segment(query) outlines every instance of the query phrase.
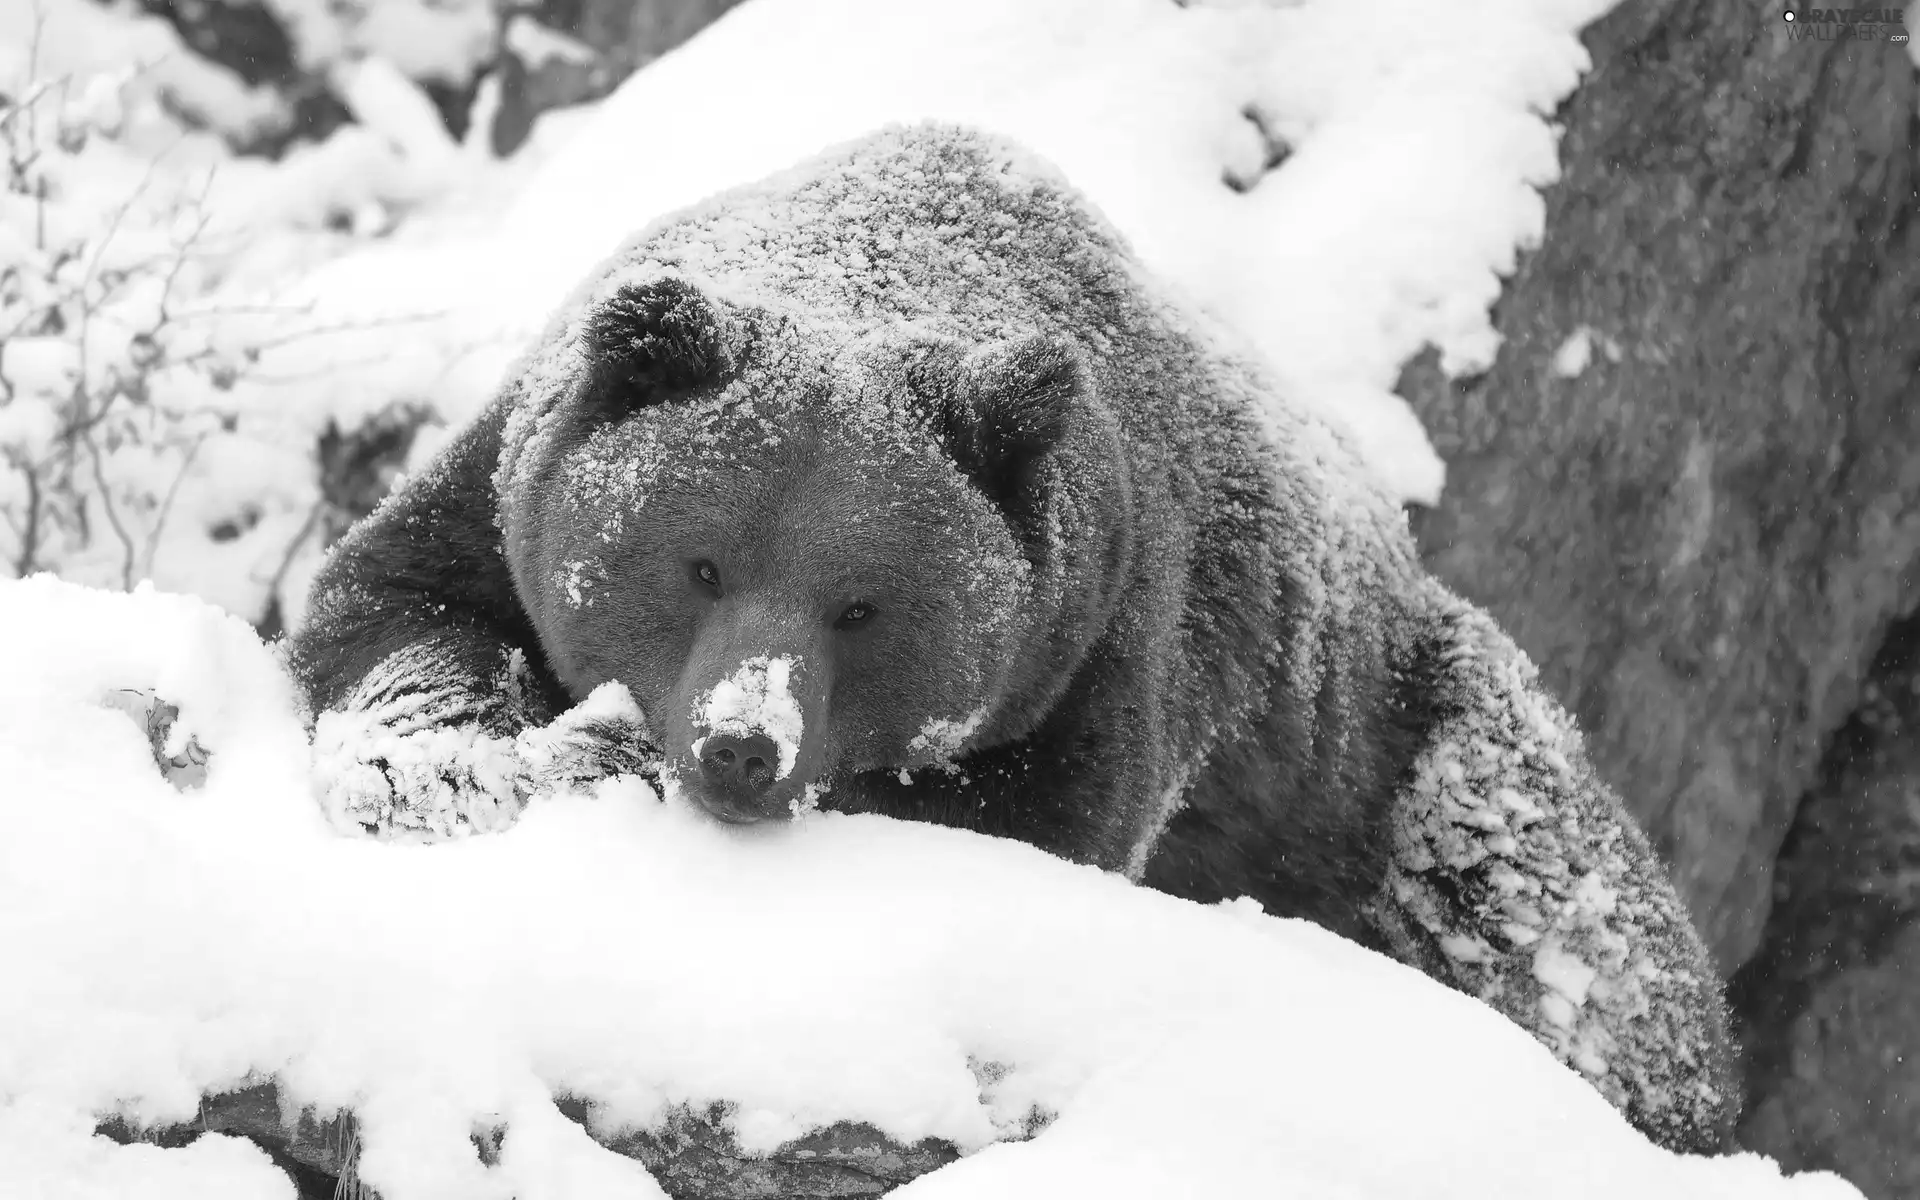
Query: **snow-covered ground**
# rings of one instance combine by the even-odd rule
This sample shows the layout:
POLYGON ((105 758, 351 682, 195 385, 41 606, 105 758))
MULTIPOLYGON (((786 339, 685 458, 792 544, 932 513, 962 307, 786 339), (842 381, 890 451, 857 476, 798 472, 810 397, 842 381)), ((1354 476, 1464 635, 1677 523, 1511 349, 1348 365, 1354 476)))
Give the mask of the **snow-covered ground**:
MULTIPOLYGON (((1304 924, 1177 902, 1012 845, 936 829, 817 814, 782 830, 731 831, 657 803, 635 780, 539 804, 509 833, 427 848, 336 839, 310 800, 307 744, 286 682, 247 626, 179 596, 109 594, 42 579, 0 587, 0 1198, 288 1196, 292 1190, 255 1148, 215 1136, 182 1150, 114 1146, 90 1134, 99 1113, 184 1121, 202 1093, 271 1077, 297 1102, 354 1109, 365 1137, 363 1176, 387 1198, 659 1195, 639 1169, 600 1150, 552 1107, 556 1089, 594 1097, 609 1122, 644 1122, 673 1102, 733 1101, 742 1140, 766 1147, 816 1122, 864 1118, 903 1140, 937 1134, 976 1152, 907 1195, 1823 1197, 1856 1195, 1831 1177, 1785 1181, 1762 1159, 1681 1160, 1646 1145, 1585 1085, 1493 1012, 1304 924), (160 779, 138 728, 107 700, 123 688, 157 689, 215 756, 205 788, 181 793, 160 779), (1036 1105, 1058 1116, 1034 1142, 989 1145, 1036 1105), (505 1120, 502 1164, 483 1169, 468 1133, 505 1120), (984 1091, 972 1061, 1011 1067, 984 1091)), ((77 0, 0 0, 0 92, 46 100, 7 134, 33 133, 41 192, 0 194, 0 260, 20 269, 0 292, 0 464, 57 460, 60 413, 77 387, 123 404, 124 434, 94 447, 93 472, 51 476, 113 519, 60 527, 35 563, 110 588, 147 576, 253 618, 277 592, 296 614, 314 546, 314 435, 404 401, 463 420, 576 276, 640 223, 890 120, 964 119, 1026 140, 1089 190, 1153 265, 1250 334, 1301 398, 1347 423, 1397 494, 1431 498, 1442 468, 1391 383, 1403 359, 1431 341, 1459 368, 1489 360, 1498 276, 1542 229, 1539 188, 1556 172, 1550 112, 1586 64, 1575 32, 1606 0, 1384 0, 1182 6, 1146 0, 752 0, 592 110, 548 116, 516 159, 497 164, 439 134, 414 79, 472 69, 474 4, 383 4, 381 23, 337 28, 324 4, 287 0, 304 63, 328 71, 360 121, 274 165, 235 157, 181 114, 234 134, 277 120, 272 99, 186 57, 166 27, 77 0)), ((25 475, 0 470, 0 561, 19 563, 25 475)))
POLYGON ((1008 841, 874 818, 812 814, 789 826, 739 829, 660 803, 635 779, 537 803, 510 832, 427 847, 338 838, 323 825, 306 786, 303 731, 288 685, 249 627, 190 598, 90 590, 46 578, 0 587, 0 628, 35 632, 0 644, 0 1056, 0 1196, 282 1198, 292 1193, 258 1149, 217 1136, 181 1150, 118 1146, 90 1134, 98 1114, 119 1111, 144 1124, 189 1122, 201 1095, 273 1077, 292 1101, 359 1114, 362 1178, 389 1200, 659 1197, 642 1169, 600 1148, 553 1107, 557 1090, 594 1100, 608 1125, 646 1123, 674 1103, 735 1102, 733 1127, 746 1147, 770 1147, 816 1124, 865 1119, 896 1138, 947 1137, 970 1155, 902 1189, 908 1197, 1243 1196, 1810 1200, 1858 1196, 1831 1175, 1783 1180, 1764 1158, 1686 1159, 1651 1147, 1584 1082, 1493 1011, 1303 922, 1272 919, 1245 903, 1208 908, 1165 897, 1008 841), (179 731, 212 751, 204 786, 177 792, 155 769, 143 731, 107 698, 122 688, 152 689, 180 706, 179 731), (505 1124, 500 1164, 482 1167, 469 1134, 505 1124), (1055 1120, 1032 1142, 994 1143, 1037 1107, 1055 1120), (1008 1068, 987 1085, 973 1063, 1008 1068))

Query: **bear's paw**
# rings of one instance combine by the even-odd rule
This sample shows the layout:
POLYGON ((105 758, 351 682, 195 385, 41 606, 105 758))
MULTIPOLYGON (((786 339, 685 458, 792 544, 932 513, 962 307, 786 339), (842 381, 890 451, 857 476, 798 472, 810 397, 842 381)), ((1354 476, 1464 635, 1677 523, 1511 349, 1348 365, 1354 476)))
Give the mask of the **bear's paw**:
POLYGON ((611 682, 600 686, 586 699, 545 726, 526 729, 515 740, 515 748, 527 768, 537 792, 581 789, 597 780, 619 776, 640 776, 656 784, 662 756, 642 714, 623 685, 611 682))
POLYGON ((341 832, 404 840, 442 840, 509 828, 535 796, 581 788, 601 779, 631 775, 657 781, 660 756, 641 713, 622 685, 609 683, 547 725, 527 728, 508 738, 475 723, 395 724, 388 713, 351 710, 322 713, 315 726, 313 767, 316 795, 329 822, 341 832))
POLYGON ((316 723, 313 760, 315 793, 325 816, 338 831, 399 840, 439 840, 505 829, 518 817, 532 789, 531 778, 512 741, 471 725, 434 726, 397 731, 367 713, 349 711, 323 713, 316 723))

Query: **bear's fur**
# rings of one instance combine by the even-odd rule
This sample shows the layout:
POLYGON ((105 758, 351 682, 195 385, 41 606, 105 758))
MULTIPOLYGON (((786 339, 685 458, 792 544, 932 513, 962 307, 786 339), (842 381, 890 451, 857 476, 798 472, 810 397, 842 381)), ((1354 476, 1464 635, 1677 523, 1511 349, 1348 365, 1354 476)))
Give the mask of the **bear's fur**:
POLYGON ((639 711, 604 702, 560 729, 614 760, 605 770, 649 768, 725 819, 761 819, 811 804, 949 824, 1022 840, 1201 902, 1245 895, 1382 949, 1491 1004, 1537 1036, 1663 1145, 1702 1151, 1722 1146, 1733 1114, 1719 984, 1657 857, 1588 764, 1568 716, 1541 693, 1527 660, 1484 616, 1423 573, 1400 515, 1341 438, 1278 393, 1259 366, 1140 267, 1120 237, 1053 170, 994 138, 934 125, 887 131, 655 223, 574 294, 487 412, 335 550, 289 658, 317 710, 332 813, 346 824, 440 834, 503 824, 545 776, 525 769, 528 736, 608 682, 625 685, 639 711))

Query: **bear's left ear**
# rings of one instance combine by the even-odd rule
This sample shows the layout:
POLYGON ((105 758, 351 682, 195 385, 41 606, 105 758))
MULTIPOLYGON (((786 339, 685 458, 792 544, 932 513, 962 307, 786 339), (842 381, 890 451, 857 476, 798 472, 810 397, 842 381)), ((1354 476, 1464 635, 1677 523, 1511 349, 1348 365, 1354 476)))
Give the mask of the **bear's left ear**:
POLYGON ((1041 462, 1067 438, 1077 416, 1087 408, 1091 386, 1085 366, 1073 344, 1042 334, 985 346, 966 357, 958 396, 960 412, 946 420, 946 442, 958 466, 989 498, 1009 511, 1031 508, 1041 462))
POLYGON ((586 320, 581 341, 589 371, 586 396, 591 405, 612 417, 677 398, 702 386, 723 380, 733 369, 731 322, 696 284, 681 277, 667 276, 625 286, 595 307, 586 320))

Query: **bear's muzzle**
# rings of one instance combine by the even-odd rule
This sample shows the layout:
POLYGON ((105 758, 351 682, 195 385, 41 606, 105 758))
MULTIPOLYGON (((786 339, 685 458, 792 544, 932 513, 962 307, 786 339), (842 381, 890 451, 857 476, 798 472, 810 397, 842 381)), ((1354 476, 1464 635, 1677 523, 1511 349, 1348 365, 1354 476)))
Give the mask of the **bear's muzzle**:
POLYGON ((817 769, 817 748, 824 732, 825 690, 823 672, 813 668, 818 655, 805 652, 763 653, 739 658, 737 641, 726 655, 697 655, 695 659, 733 665, 696 673, 713 681, 705 686, 695 685, 685 709, 684 737, 669 736, 669 752, 678 771, 682 789, 707 812, 728 823, 749 823, 792 816, 817 769))

